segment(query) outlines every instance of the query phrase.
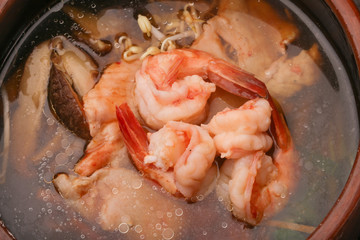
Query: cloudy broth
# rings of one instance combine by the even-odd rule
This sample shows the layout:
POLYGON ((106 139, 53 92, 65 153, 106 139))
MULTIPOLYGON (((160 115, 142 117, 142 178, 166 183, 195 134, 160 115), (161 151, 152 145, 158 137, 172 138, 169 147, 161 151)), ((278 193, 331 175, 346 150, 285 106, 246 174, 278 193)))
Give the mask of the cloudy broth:
MULTIPOLYGON (((289 202, 282 211, 270 219, 263 221, 256 227, 250 227, 232 216, 231 212, 227 211, 215 191, 205 198, 195 203, 187 203, 182 199, 177 199, 163 194, 177 204, 178 208, 166 213, 170 216, 184 215, 182 228, 173 235, 161 237, 172 239, 305 239, 323 219, 336 201, 349 175, 357 150, 359 129, 354 97, 345 67, 330 44, 314 23, 291 1, 268 0, 280 15, 291 15, 300 32, 298 39, 289 45, 287 49, 290 55, 297 55, 301 50, 310 48, 313 43, 318 44, 322 59, 318 66, 322 71, 316 83, 285 99, 277 99, 282 107, 293 139, 300 158, 296 165, 301 175, 296 190, 291 193, 289 202), (290 228, 286 223, 296 223, 296 230, 290 228)), ((5 181, 0 184, 0 218, 17 239, 132 239, 129 234, 122 233, 120 228, 113 231, 105 231, 92 219, 87 219, 78 213, 61 197, 52 184, 53 176, 61 172, 70 173, 76 163, 82 156, 87 142, 79 138, 59 123, 46 102, 41 121, 41 135, 39 135, 35 154, 26 158, 16 158, 17 146, 10 145, 6 170, 5 181)), ((0 76, 3 81, 2 98, 8 97, 9 101, 3 101, 4 110, 8 104, 10 120, 18 106, 17 93, 25 62, 34 47, 44 41, 59 35, 63 35, 83 48, 97 63, 100 74, 107 65, 120 60, 118 47, 114 41, 117 32, 126 32, 136 44, 146 46, 150 43, 140 30, 134 17, 140 13, 167 17, 176 16, 186 3, 181 1, 152 1, 145 3, 131 2, 128 6, 116 4, 117 1, 83 1, 70 1, 61 2, 47 9, 24 34, 15 47, 3 69, 0 76), (87 45, 77 40, 74 31, 82 27, 71 18, 82 18, 86 17, 97 18, 99 23, 110 21, 109 25, 103 26, 103 31, 114 32, 105 39, 113 44, 111 52, 103 56, 96 53, 87 45), (69 18, 70 9, 82 9, 69 18)), ((245 102, 220 90, 209 100, 215 102, 220 99, 223 105, 234 107, 245 102)), ((194 1, 195 5, 207 20, 216 14, 217 8, 205 1, 194 1)), ((1 141, 3 147, 7 134, 3 132, 1 141)), ((2 161, 5 161, 6 154, 2 154, 2 161)), ((139 230, 139 239, 143 236, 139 230)), ((190 44, 184 41, 183 46, 190 44)), ((5 118, 3 125, 8 124, 5 118)))

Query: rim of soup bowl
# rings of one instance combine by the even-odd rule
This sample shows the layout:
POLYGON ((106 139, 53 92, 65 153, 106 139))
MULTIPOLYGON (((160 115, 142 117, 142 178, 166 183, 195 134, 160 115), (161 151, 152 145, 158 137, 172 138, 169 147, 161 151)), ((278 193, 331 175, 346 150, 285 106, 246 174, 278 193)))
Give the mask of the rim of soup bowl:
MULTIPOLYGON (((360 222, 360 146, 359 144, 358 152, 350 174, 341 194, 332 208, 322 222, 310 236, 308 239, 336 239, 345 238, 350 236, 357 237, 353 234, 358 234, 356 230, 357 226, 360 222)), ((358 9, 353 0, 324 0, 328 6, 329 6, 344 30, 347 38, 352 48, 357 66, 358 73, 360 73, 360 14, 358 9)), ((13 12, 16 7, 17 0, 2 0, 0 3, 0 21, 1 23, 9 12, 13 12)), ((0 220, 0 239, 8 240, 15 239, 0 220)))
MULTIPOLYGON (((357 155, 350 174, 341 194, 332 208, 322 222, 310 236, 308 239, 349 239, 349 237, 357 238, 360 230, 357 225, 360 223, 360 160, 360 147, 359 145, 357 155)), ((358 75, 360 72, 360 14, 358 9, 353 0, 325 0, 325 1, 334 13, 344 30, 347 38, 352 48, 357 66, 358 75)))

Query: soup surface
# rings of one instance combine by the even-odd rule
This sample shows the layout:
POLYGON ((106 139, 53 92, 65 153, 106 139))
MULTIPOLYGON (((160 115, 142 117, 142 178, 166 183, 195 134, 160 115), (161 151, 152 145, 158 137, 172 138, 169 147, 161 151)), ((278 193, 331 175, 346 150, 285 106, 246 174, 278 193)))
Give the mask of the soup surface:
MULTIPOLYGON (((3 131, 1 136, 2 152, 2 163, 0 185, 0 218, 17 239, 210 239, 305 239, 323 219, 336 201, 349 175, 357 150, 359 135, 358 116, 352 91, 346 69, 329 42, 315 23, 292 1, 222 1, 213 3, 206 1, 163 1, 133 2, 120 4, 116 1, 70 1, 59 2, 50 7, 39 16, 18 41, 2 70, 0 77, 2 81, 3 131), (212 187, 206 193, 196 195, 191 203, 167 193, 165 189, 138 173, 125 152, 119 151, 120 157, 128 159, 128 164, 105 166, 105 170, 94 177, 80 179, 92 182, 90 187, 93 194, 87 192, 78 202, 55 188, 53 181, 60 174, 79 177, 73 172, 77 162, 84 157, 84 152, 90 139, 70 127, 62 118, 50 95, 39 113, 33 112, 19 94, 24 76, 38 74, 40 79, 43 70, 37 66, 30 70, 29 63, 34 49, 50 40, 56 49, 53 39, 59 35, 64 46, 70 44, 84 52, 75 55, 88 66, 93 62, 92 76, 97 84, 111 63, 126 61, 130 68, 149 46, 160 46, 153 31, 150 36, 140 30, 137 19, 139 15, 147 17, 153 25, 168 36, 193 31, 191 35, 185 35, 174 40, 177 48, 192 48, 216 52, 217 47, 224 52, 217 56, 241 67, 246 66, 258 77, 262 77, 257 63, 242 63, 235 43, 226 38, 234 34, 238 22, 231 20, 229 26, 222 25, 218 16, 231 19, 229 13, 243 17, 239 22, 249 28, 258 20, 264 34, 271 32, 269 27, 276 29, 283 40, 286 58, 291 59, 306 53, 312 58, 311 83, 299 85, 286 82, 268 84, 269 90, 282 109, 298 155, 293 174, 300 174, 296 186, 289 194, 287 204, 276 214, 259 222, 255 227, 235 218, 212 187), (114 226, 104 223, 97 211, 101 204, 109 204, 112 198, 116 209, 123 211, 123 223, 114 226), (143 224, 151 216, 152 227, 128 222, 126 218, 134 212, 143 224), (127 48, 120 38, 132 41, 130 45, 143 48, 141 54, 134 52, 125 55, 127 48), (187 9, 196 18, 187 23, 185 13, 187 9), (109 195, 109 202, 100 202, 98 195, 109 195), (268 9, 265 15, 261 9, 268 9), (280 84, 287 84, 284 89, 280 84)), ((218 88, 208 100, 207 118, 201 123, 208 123, 215 114, 225 108, 237 108, 246 101, 218 88)), ((264 35, 265 42, 259 41, 261 52, 272 46, 272 36, 264 35)), ((244 28, 249 38, 259 36, 257 31, 244 28)), ((217 166, 221 167, 224 160, 216 157, 217 166)), ((295 63, 291 66, 294 73, 298 70, 295 63)), ((50 58, 38 61, 45 65, 50 58)), ((151 127, 145 126, 148 131, 155 132, 151 127)))

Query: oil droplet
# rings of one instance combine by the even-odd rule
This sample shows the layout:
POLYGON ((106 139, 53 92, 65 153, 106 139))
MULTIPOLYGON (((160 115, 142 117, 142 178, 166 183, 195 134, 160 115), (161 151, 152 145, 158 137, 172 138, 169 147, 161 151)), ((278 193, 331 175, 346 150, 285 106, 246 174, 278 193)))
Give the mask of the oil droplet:
POLYGON ((47 119, 47 123, 50 127, 51 126, 55 123, 54 119, 50 118, 47 119))
POLYGON ((132 181, 132 188, 135 189, 140 189, 142 185, 142 180, 141 179, 137 179, 137 180, 132 181))
POLYGON ((233 212, 233 206, 232 205, 228 205, 226 208, 227 210, 231 212, 232 210, 233 212))
POLYGON ((162 226, 160 223, 157 223, 155 226, 155 227, 157 230, 161 230, 162 226))
POLYGON ((74 154, 74 150, 72 148, 68 148, 65 150, 65 154, 70 157, 71 156, 74 154))
POLYGON ((77 16, 79 19, 80 19, 84 17, 84 14, 82 13, 78 13, 77 16))
POLYGON ((96 4, 94 3, 93 2, 90 6, 92 7, 90 8, 96 8, 96 4))
POLYGON ((61 144, 62 148, 66 149, 70 144, 69 140, 66 138, 61 140, 61 144))
POLYGON ((56 155, 55 160, 55 161, 58 165, 62 165, 67 163, 68 159, 67 155, 64 153, 60 153, 56 155))
POLYGON ((176 216, 182 216, 183 214, 183 210, 180 208, 176 209, 175 212, 176 216))
POLYGON ((142 228, 140 225, 136 225, 135 227, 135 231, 138 233, 141 233, 143 229, 142 228))
POLYGON ((45 173, 43 178, 44 182, 48 183, 52 183, 53 177, 53 173, 49 172, 47 172, 45 173))
POLYGON ((171 228, 167 228, 163 230, 162 235, 164 239, 169 240, 173 238, 174 236, 174 232, 171 228))
POLYGON ((222 226, 221 224, 222 228, 226 229, 224 228, 227 228, 228 224, 226 222, 222 222, 222 226))
POLYGON ((53 156, 53 152, 51 151, 46 151, 46 157, 51 158, 53 156))
POLYGON ((119 226, 119 231, 124 234, 128 232, 129 231, 129 227, 128 224, 124 223, 121 223, 119 226))
POLYGON ((195 197, 198 199, 196 200, 200 201, 204 200, 204 196, 203 195, 199 195, 195 197))
POLYGON ((119 190, 117 188, 113 188, 112 191, 112 192, 114 195, 118 194, 119 190))
POLYGON ((207 234, 207 232, 205 231, 203 231, 203 235, 206 236, 207 234))
POLYGON ((167 212, 167 217, 171 218, 172 217, 172 213, 171 212, 167 212))
POLYGON ((83 234, 81 234, 80 238, 83 239, 85 239, 85 235, 83 234))

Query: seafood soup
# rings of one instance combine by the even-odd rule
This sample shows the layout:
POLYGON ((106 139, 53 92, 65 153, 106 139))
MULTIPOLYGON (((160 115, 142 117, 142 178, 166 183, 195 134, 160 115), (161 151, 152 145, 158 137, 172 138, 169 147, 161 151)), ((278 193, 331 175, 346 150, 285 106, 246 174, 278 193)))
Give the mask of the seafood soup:
POLYGON ((312 17, 305 14, 296 0, 230 0, 164 1, 160 0, 136 1, 65 0, 53 3, 38 16, 16 42, 1 68, 2 130, 1 134, 0 219, 16 239, 306 239, 318 226, 336 202, 350 173, 359 141, 359 127, 355 100, 345 65, 312 17))

